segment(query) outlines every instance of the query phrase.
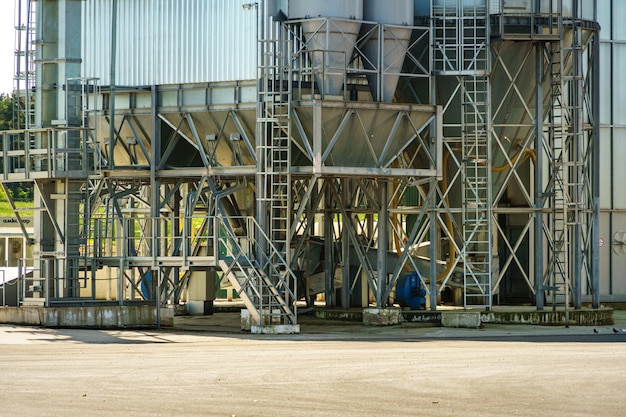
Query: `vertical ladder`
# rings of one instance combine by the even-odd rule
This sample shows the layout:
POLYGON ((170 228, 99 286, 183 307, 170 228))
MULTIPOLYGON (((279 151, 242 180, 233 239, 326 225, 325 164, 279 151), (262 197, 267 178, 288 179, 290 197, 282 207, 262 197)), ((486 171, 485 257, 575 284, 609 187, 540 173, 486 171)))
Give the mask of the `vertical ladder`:
POLYGON ((97 131, 97 116, 91 121, 91 115, 98 111, 96 104, 98 96, 100 92, 99 79, 95 78, 68 78, 66 81, 66 119, 68 127, 82 127, 80 141, 74 146, 79 146, 82 152, 75 153, 73 157, 84 158, 80 166, 86 170, 87 175, 96 174, 99 169, 104 165, 104 157, 99 146, 96 142, 94 131, 97 131))
POLYGON ((80 289, 85 287, 86 283, 88 270, 86 257, 87 251, 85 246, 87 241, 85 234, 88 230, 88 220, 89 208, 86 182, 82 180, 79 179, 75 180, 66 180, 66 187, 65 228, 65 292, 64 297, 77 298, 81 296, 80 289))
POLYGON ((295 300, 290 299, 291 290, 294 286, 288 265, 290 256, 291 178, 290 123, 292 88, 292 71, 290 63, 290 41, 282 25, 279 23, 270 25, 270 34, 268 39, 259 39, 260 56, 261 62, 259 63, 260 81, 258 96, 260 108, 258 123, 260 128, 258 145, 261 155, 258 174, 262 186, 257 191, 257 197, 266 211, 257 215, 267 217, 268 236, 276 250, 271 252, 266 261, 269 265, 260 265, 270 282, 261 295, 260 312, 262 320, 272 323, 293 324, 295 316, 294 307, 295 300), (269 320, 263 318, 269 314, 269 320))
POLYGON ((16 15, 15 24, 16 33, 15 40, 15 61, 14 84, 16 96, 14 114, 14 129, 28 129, 35 126, 35 106, 34 102, 36 81, 35 76, 36 44, 36 6, 34 0, 15 0, 15 11, 16 15))
POLYGON ((90 107, 98 91, 97 79, 89 78, 67 78, 66 83, 66 101, 65 116, 67 127, 76 129, 70 129, 65 132, 58 132, 65 134, 66 160, 65 168, 71 172, 71 177, 66 180, 65 235, 65 285, 66 297, 81 297, 80 289, 85 287, 88 277, 90 266, 87 260, 87 251, 86 244, 89 231, 90 204, 89 195, 89 176, 93 171, 93 166, 92 156, 88 144, 90 129, 89 113, 96 109, 90 107))
POLYGON ((491 187, 489 101, 490 97, 489 79, 486 75, 462 78, 463 88, 462 108, 463 114, 462 140, 463 158, 463 213, 464 263, 464 307, 476 307, 491 308, 491 187))
POLYGON ((457 75, 460 84, 461 118, 460 130, 463 161, 461 169, 462 183, 462 211, 464 275, 464 307, 469 308, 475 307, 491 309, 491 264, 492 260, 491 215, 491 142, 490 77, 489 47, 490 43, 488 3, 482 2, 469 2, 462 0, 456 0, 456 7, 451 7, 450 2, 432 2, 433 19, 431 19, 433 38, 433 68, 436 73, 444 75, 457 75))
POLYGON ((581 65, 583 57, 582 39, 579 26, 572 25, 572 38, 568 42, 562 35, 560 42, 552 44, 551 65, 551 102, 549 134, 552 155, 551 162, 551 188, 548 192, 551 205, 551 219, 550 223, 552 244, 547 274, 544 278, 544 290, 552 292, 553 309, 562 304, 567 309, 570 303, 570 292, 573 287, 572 276, 576 271, 575 259, 576 245, 575 229, 582 225, 585 206, 583 195, 584 181, 582 149, 584 142, 583 115, 583 100, 584 82, 581 65))
POLYGON ((562 42, 552 44, 552 50, 550 66, 551 86, 551 101, 549 135, 551 150, 551 190, 549 190, 551 214, 550 225, 552 245, 549 260, 548 271, 544 288, 553 294, 553 306, 556 306, 557 294, 563 294, 569 286, 569 261, 567 215, 567 173, 565 169, 567 134, 568 127, 565 101, 565 83, 563 77, 564 68, 562 42))
MULTIPOLYGON (((562 37, 562 50, 570 56, 571 66, 571 72, 567 74, 563 73, 563 81, 567 83, 568 96, 567 109, 566 113, 570 115, 568 119, 570 124, 569 137, 569 158, 565 162, 565 168, 568 172, 566 188, 569 196, 567 204, 568 213, 567 220, 571 240, 570 249, 571 258, 570 265, 571 276, 570 285, 573 293, 572 300, 576 309, 581 307, 581 291, 583 239, 582 230, 586 225, 585 214, 587 206, 586 192, 585 188, 587 175, 585 165, 587 143, 584 125, 584 119, 585 83, 583 65, 583 59, 584 55, 582 29, 578 22, 572 22, 572 38, 568 41, 572 44, 565 44, 566 40, 562 37)), ((565 299, 570 301, 569 287, 566 287, 565 299)), ((577 4, 573 11, 577 15, 580 11, 576 12, 581 6, 577 4)), ((566 308, 566 320, 569 324, 569 316, 566 308)))
POLYGON ((472 75, 485 72, 489 66, 488 60, 489 36, 488 29, 489 17, 487 6, 484 2, 476 1, 470 4, 467 0, 455 0, 457 7, 451 7, 450 1, 432 3, 431 33, 433 34, 433 69, 435 73, 441 74, 472 75))

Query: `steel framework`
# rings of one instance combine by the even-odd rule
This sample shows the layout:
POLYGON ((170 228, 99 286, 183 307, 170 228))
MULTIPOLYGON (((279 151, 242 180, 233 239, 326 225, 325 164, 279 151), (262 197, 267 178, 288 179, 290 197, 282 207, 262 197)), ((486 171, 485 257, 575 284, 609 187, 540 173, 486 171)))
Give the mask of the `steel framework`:
MULTIPOLYGON (((63 109, 39 107, 37 128, 2 133, 2 182, 33 181, 38 191, 37 259, 30 261, 38 272, 23 290, 22 303, 38 302, 46 305, 93 301, 175 304, 185 298, 187 285, 197 275, 235 289, 243 299, 259 331, 297 330, 297 302, 323 293, 326 305, 385 307, 394 302, 394 287, 401 274, 416 270, 433 310, 445 290, 452 289, 457 305, 490 309, 495 299, 507 299, 512 281, 541 309, 547 304, 581 307, 583 291, 592 293, 594 308, 599 306, 597 274, 597 114, 598 28, 574 9, 571 17, 563 15, 562 4, 543 10, 512 14, 502 6, 494 13, 484 1, 469 6, 459 0, 454 8, 433 6, 429 25, 409 27, 363 22, 358 36, 332 65, 325 65, 332 53, 310 35, 326 37, 342 24, 337 18, 306 19, 309 30, 305 36, 302 20, 272 21, 265 2, 251 4, 258 16, 258 80, 126 88, 100 88, 94 79, 67 76, 63 109), (405 65, 397 72, 384 62, 386 40, 402 46, 405 65), (390 94, 385 79, 391 76, 401 79, 394 103, 379 102, 390 94), (398 29, 413 31, 409 44, 399 44, 398 29), (340 96, 329 93, 328 82, 342 85, 340 96), (337 78, 336 61, 343 63, 337 78)), ((70 58, 63 63, 42 55, 37 68, 42 74, 49 66, 76 65, 70 58)), ((28 41, 18 56, 31 56, 28 41)), ((52 100, 39 88, 38 101, 52 100)), ((37 20, 28 12, 28 23, 37 20)))

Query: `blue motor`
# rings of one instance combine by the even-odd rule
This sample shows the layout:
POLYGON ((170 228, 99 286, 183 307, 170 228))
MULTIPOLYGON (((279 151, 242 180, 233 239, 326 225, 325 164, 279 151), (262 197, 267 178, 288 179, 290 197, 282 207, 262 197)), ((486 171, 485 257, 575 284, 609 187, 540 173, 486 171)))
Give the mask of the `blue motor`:
POLYGON ((425 309, 426 299, 426 291, 421 288, 421 282, 417 273, 418 272, 412 272, 400 276, 396 284, 396 301, 403 307, 408 307, 412 310, 416 310, 425 309))

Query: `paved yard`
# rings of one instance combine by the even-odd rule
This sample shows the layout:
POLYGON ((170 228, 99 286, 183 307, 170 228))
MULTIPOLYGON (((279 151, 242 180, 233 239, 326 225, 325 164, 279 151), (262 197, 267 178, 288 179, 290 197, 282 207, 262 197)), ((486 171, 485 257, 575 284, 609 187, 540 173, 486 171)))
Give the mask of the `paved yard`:
POLYGON ((312 320, 303 325, 303 334, 290 336, 251 336, 232 328, 239 318, 231 312, 205 318, 183 320, 175 329, 147 331, 112 331, 32 328, 0 325, 0 416, 421 416, 623 416, 626 409, 626 334, 614 334, 609 326, 600 328, 597 335, 592 328, 542 328, 531 326, 492 326, 479 330, 460 330, 404 325, 381 330, 337 323, 330 325, 312 320))

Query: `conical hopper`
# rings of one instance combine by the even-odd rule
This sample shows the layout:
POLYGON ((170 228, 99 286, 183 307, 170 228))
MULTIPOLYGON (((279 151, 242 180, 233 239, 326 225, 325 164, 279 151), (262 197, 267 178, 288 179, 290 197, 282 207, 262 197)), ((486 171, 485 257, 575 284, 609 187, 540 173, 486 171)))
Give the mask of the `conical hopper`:
POLYGON ((378 66, 379 70, 376 74, 370 73, 367 76, 369 87, 374 101, 392 102, 399 79, 407 49, 411 36, 412 30, 408 28, 392 27, 386 27, 384 31, 384 37, 381 45, 381 43, 378 35, 374 35, 371 39, 366 42, 362 49, 367 59, 364 63, 364 67, 369 70, 373 70, 378 66), (380 55, 382 62, 378 63, 379 55, 379 49, 383 46, 380 55))
MULTIPOLYGON (((348 167, 372 169, 387 168, 394 159, 404 150, 411 146, 415 146, 419 139, 418 134, 433 115, 435 109, 431 106, 410 106, 396 105, 374 106, 370 103, 352 102, 348 105, 339 105, 335 102, 323 102, 318 120, 313 106, 299 106, 295 109, 305 137, 300 135, 297 129, 293 130, 294 139, 300 149, 314 149, 314 125, 322 126, 320 139, 321 145, 322 164, 327 167, 348 167)), ((430 161, 426 156, 422 159, 418 157, 413 160, 416 169, 429 169, 430 161)), ((305 165, 310 162, 300 158, 295 165, 305 165)))
POLYGON ((376 0, 364 0, 364 20, 378 22, 384 25, 381 31, 376 30, 361 48, 367 59, 363 61, 365 68, 369 70, 377 69, 376 73, 371 73, 367 75, 369 87, 374 101, 392 102, 403 65, 406 52, 412 33, 412 28, 398 26, 413 25, 414 7, 413 0, 397 0, 393 2, 383 2, 376 0), (379 38, 382 31, 383 39, 379 38))
POLYGON ((314 72, 319 91, 324 94, 339 95, 342 89, 347 65, 350 61, 360 29, 363 16, 363 0, 289 0, 289 19, 303 19, 302 28, 308 50, 313 52, 311 58, 314 72))
POLYGON ((308 50, 314 51, 312 55, 313 67, 319 90, 325 94, 339 95, 343 87, 346 67, 351 58, 360 29, 362 23, 355 21, 330 18, 326 19, 314 19, 301 23, 308 50))

